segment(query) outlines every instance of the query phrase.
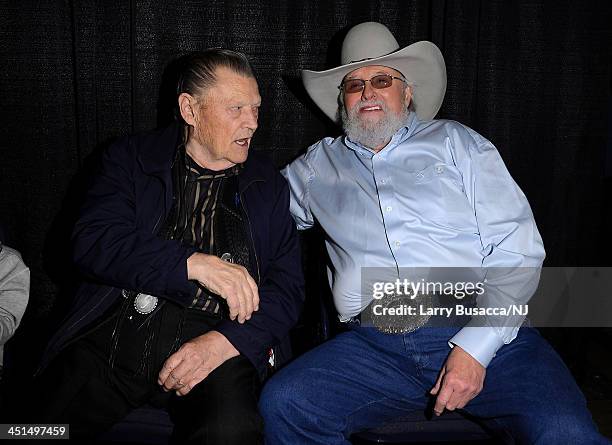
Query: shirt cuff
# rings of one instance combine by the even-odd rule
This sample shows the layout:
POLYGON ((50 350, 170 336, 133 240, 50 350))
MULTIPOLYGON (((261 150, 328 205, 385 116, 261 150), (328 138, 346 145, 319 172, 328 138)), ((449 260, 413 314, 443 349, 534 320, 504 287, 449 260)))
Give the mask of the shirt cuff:
POLYGON ((495 356, 498 349, 504 345, 504 341, 496 332, 494 328, 490 327, 482 327, 466 326, 448 341, 450 347, 459 346, 479 362, 482 366, 486 368, 495 356))

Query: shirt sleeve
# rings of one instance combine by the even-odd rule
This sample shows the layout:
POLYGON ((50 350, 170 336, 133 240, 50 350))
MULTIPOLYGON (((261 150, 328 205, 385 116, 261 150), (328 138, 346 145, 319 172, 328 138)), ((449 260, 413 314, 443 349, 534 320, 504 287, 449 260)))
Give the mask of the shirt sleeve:
MULTIPOLYGON (((526 304, 537 289, 542 265, 545 255, 543 244, 527 199, 510 175, 499 153, 493 144, 472 130, 468 129, 472 141, 463 156, 457 155, 458 167, 462 173, 467 195, 474 209, 481 240, 483 257, 482 266, 485 270, 484 293, 477 298, 477 305, 481 308, 500 308, 526 304)), ((450 346, 458 345, 486 367, 494 357, 498 349, 514 340, 525 317, 519 314, 510 316, 490 315, 475 317, 448 342, 450 346)))
POLYGON ((310 228, 314 225, 314 219, 310 207, 310 186, 315 176, 314 171, 311 167, 308 158, 311 151, 301 156, 285 167, 281 172, 289 184, 290 190, 290 211, 296 223, 299 230, 304 230, 310 228))
POLYGON ((4 345, 13 335, 19 325, 25 311, 28 302, 30 283, 30 272, 23 262, 18 254, 6 247, 1 247, 4 251, 0 257, 0 345, 4 345))

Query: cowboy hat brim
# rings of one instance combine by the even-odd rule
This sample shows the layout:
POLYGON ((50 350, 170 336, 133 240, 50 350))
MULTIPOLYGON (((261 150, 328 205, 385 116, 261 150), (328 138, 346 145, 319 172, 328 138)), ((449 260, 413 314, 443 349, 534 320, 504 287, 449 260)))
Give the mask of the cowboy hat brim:
POLYGON ((422 120, 430 120, 437 114, 444 98, 446 87, 446 70, 443 56, 436 45, 428 41, 419 41, 404 48, 383 56, 350 63, 324 71, 302 70, 302 79, 306 90, 318 107, 333 121, 338 122, 338 102, 339 86, 346 75, 354 70, 364 66, 375 65, 387 66, 400 71, 409 82, 414 85, 412 101, 418 117, 422 120))

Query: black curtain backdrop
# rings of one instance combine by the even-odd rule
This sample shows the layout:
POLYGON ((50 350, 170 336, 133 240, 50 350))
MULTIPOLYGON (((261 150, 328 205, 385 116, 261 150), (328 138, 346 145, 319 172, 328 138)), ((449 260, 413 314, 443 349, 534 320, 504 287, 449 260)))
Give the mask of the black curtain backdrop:
POLYGON ((402 46, 424 39, 437 43, 446 59, 449 89, 438 117, 458 120, 470 126, 494 142, 515 179, 528 197, 547 248, 547 265, 609 265, 610 179, 606 177, 606 160, 612 159, 610 138, 612 15, 608 2, 546 1, 387 0, 371 1, 337 0, 315 1, 187 1, 137 0, 3 1, 0 6, 0 191, 0 218, 8 243, 21 251, 33 274, 30 303, 21 332, 22 342, 33 352, 47 341, 46 325, 69 301, 75 276, 69 258, 69 235, 73 219, 97 153, 120 135, 152 129, 168 120, 168 87, 172 80, 171 60, 185 51, 222 46, 246 52, 256 69, 263 101, 254 149, 269 152, 279 168, 320 138, 340 132, 309 101, 299 82, 299 69, 326 69, 338 64, 341 41, 350 26, 373 19, 388 26, 402 46))

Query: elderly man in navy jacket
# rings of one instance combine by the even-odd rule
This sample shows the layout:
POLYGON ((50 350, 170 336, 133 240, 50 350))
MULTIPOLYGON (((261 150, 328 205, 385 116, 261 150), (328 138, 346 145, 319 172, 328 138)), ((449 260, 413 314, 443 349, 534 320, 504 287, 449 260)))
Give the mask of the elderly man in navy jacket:
POLYGON ((157 132, 122 139, 106 152, 74 231, 74 260, 89 280, 80 289, 74 309, 47 349, 39 382, 46 389, 42 421, 71 423, 71 436, 102 433, 134 408, 147 403, 166 405, 175 424, 174 438, 177 443, 260 443, 262 427, 257 407, 260 378, 265 375, 270 348, 283 340, 297 319, 303 298, 303 281, 296 230, 289 212, 289 195, 286 182, 270 162, 258 153, 249 153, 250 141, 257 127, 260 98, 257 84, 246 56, 232 51, 216 49, 193 53, 179 59, 179 78, 177 87, 178 123, 157 132))

